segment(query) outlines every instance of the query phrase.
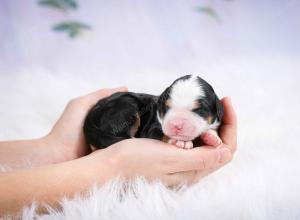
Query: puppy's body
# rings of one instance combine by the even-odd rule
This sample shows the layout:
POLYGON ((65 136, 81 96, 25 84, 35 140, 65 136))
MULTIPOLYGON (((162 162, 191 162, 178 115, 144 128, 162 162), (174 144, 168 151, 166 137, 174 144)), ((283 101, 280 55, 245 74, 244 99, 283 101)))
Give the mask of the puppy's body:
POLYGON ((186 148, 190 148, 194 145, 199 145, 199 136, 205 132, 217 129, 223 116, 223 107, 211 86, 205 81, 199 77, 188 75, 175 80, 160 96, 156 96, 145 94, 128 92, 124 93, 117 93, 101 100, 92 108, 86 118, 84 125, 84 132, 88 143, 97 148, 103 148, 122 140, 135 137, 140 138, 149 138, 167 141, 180 147, 186 148))
POLYGON ((125 139, 136 137, 143 137, 161 140, 163 136, 163 132, 156 116, 157 108, 157 103, 158 97, 153 95, 129 92, 123 92, 121 93, 116 93, 99 101, 90 111, 86 119, 84 126, 84 132, 88 143, 97 148, 104 148, 110 145, 125 139))

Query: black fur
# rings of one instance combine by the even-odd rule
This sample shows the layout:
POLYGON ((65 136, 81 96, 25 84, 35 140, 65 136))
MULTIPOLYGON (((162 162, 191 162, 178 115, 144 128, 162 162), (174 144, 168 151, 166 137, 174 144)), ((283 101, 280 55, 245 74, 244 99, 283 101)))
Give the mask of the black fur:
POLYGON ((152 95, 127 92, 117 93, 103 99, 99 100, 97 104, 91 109, 86 118, 83 129, 87 142, 97 148, 104 148, 110 145, 125 139, 131 138, 130 131, 137 121, 137 116, 140 117, 140 125, 138 130, 134 137, 147 137, 155 139, 161 139, 163 135, 155 114, 157 107, 157 97, 152 95))
POLYGON ((201 116, 205 118, 212 117, 212 121, 216 120, 221 121, 224 113, 223 105, 219 99, 211 85, 206 82, 206 81, 199 77, 198 78, 199 85, 200 83, 205 93, 205 98, 199 99, 198 101, 200 104, 200 108, 193 110, 195 112, 201 116))

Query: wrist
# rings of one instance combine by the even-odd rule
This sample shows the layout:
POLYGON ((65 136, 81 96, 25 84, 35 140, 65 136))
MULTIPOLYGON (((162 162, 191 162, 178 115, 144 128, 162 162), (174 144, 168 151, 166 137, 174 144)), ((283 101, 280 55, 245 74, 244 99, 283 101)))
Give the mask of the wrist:
POLYGON ((114 149, 110 149, 110 146, 109 148, 98 150, 85 157, 90 161, 87 164, 97 176, 99 176, 100 180, 108 180, 116 177, 121 176, 124 174, 124 166, 122 166, 122 161, 120 156, 118 152, 114 152, 114 149))
POLYGON ((35 141, 35 145, 40 147, 41 149, 40 153, 41 158, 45 158, 47 164, 54 164, 70 160, 66 155, 64 147, 59 144, 50 134, 47 135, 37 139, 33 140, 34 143, 35 141))

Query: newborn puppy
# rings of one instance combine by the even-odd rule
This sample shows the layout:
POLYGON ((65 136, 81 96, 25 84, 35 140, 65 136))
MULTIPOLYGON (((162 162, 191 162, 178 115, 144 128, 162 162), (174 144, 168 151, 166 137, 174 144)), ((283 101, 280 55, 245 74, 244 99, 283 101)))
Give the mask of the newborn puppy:
POLYGON ((88 143, 97 149, 104 148, 119 141, 130 138, 150 138, 164 141, 175 145, 181 148, 191 149, 194 146, 199 146, 203 140, 210 140, 209 135, 216 136, 217 143, 213 143, 214 146, 222 143, 216 132, 219 126, 223 116, 223 106, 211 86, 204 80, 197 76, 188 75, 179 78, 172 83, 159 97, 147 94, 135 93, 130 92, 116 93, 106 98, 102 99, 89 111, 84 124, 84 133, 88 143))

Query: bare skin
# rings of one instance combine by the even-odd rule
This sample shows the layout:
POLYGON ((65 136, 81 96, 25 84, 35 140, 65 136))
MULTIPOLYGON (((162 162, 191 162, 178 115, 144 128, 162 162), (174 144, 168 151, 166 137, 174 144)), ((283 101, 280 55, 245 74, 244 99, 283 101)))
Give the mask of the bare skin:
POLYGON ((236 116, 229 98, 223 98, 223 102, 225 109, 223 124, 220 129, 220 136, 222 143, 217 146, 210 143, 217 143, 212 137, 207 141, 210 145, 188 150, 177 148, 169 144, 154 140, 146 139, 131 139, 122 141, 102 150, 91 153, 83 138, 82 127, 85 116, 92 105, 96 103, 99 99, 118 91, 126 91, 126 88, 100 90, 78 98, 71 101, 49 134, 39 139, 23 141, 0 142, 0 163, 20 169, 0 174, 0 215, 15 214, 19 212, 23 206, 28 205, 33 201, 49 204, 54 207, 58 207, 59 198, 66 196, 70 198, 77 193, 84 193, 94 184, 100 185, 117 176, 122 176, 126 178, 133 178, 137 176, 144 176, 147 180, 159 179, 169 186, 177 185, 183 182, 189 184, 202 178, 231 161, 236 148, 237 123, 236 116), (32 161, 33 168, 27 168, 25 161, 32 161))

